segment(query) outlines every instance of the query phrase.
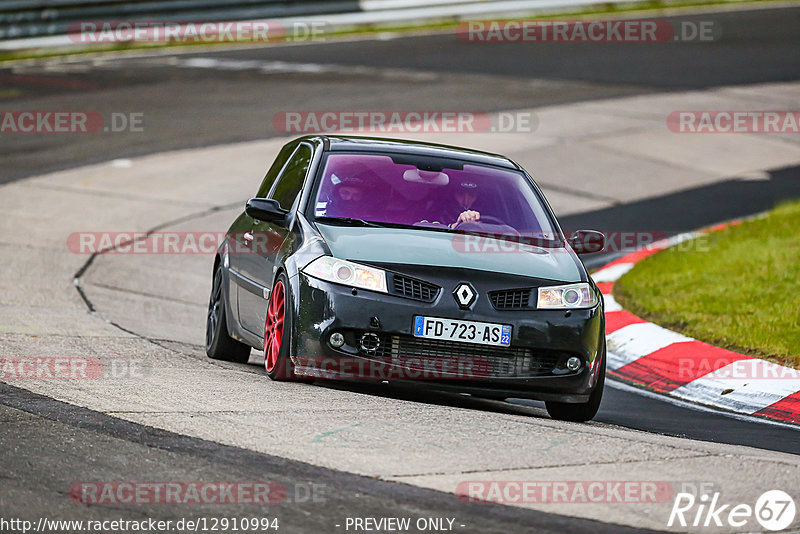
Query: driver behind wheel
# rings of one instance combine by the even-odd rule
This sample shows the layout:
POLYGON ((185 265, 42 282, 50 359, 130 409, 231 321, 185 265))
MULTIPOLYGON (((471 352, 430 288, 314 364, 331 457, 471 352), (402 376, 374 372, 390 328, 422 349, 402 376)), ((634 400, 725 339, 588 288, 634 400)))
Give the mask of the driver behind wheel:
POLYGON ((356 218, 368 218, 370 214, 370 183, 362 177, 357 175, 346 176, 341 178, 334 175, 330 178, 334 185, 331 196, 327 204, 325 212, 325 216, 356 218))
POLYGON ((472 209, 478 197, 478 188, 477 184, 471 181, 463 180, 458 183, 453 197, 454 205, 451 216, 444 219, 447 220, 456 220, 448 226, 453 228, 462 223, 479 221, 481 215, 479 211, 472 209))

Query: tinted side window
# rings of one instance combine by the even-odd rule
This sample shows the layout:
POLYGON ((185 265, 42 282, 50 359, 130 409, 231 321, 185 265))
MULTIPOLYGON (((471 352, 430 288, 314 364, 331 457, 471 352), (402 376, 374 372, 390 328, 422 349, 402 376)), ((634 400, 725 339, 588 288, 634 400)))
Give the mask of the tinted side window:
POLYGON ((281 175, 273 193, 270 198, 277 200, 282 208, 289 210, 300 192, 311 160, 312 152, 308 146, 301 144, 281 175))
POLYGON ((259 198, 266 198, 282 168, 293 152, 296 149, 298 142, 291 142, 283 147, 268 171, 259 188, 256 196, 259 198))

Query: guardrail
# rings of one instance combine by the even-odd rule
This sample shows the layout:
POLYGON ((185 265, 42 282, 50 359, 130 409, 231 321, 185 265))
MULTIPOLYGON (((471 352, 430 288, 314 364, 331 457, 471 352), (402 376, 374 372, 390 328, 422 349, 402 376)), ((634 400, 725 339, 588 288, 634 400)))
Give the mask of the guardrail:
MULTIPOLYGON (((0 50, 70 45, 67 35, 71 24, 88 21, 145 22, 163 22, 186 23, 213 21, 262 20, 324 22, 327 28, 392 25, 425 21, 482 18, 490 16, 555 12, 565 12, 590 6, 617 4, 633 5, 649 0, 137 0, 0 0, 0 50)), ((665 6, 681 0, 660 0, 665 6)), ((725 0, 731 3, 736 3, 744 0, 725 0)))
POLYGON ((144 21, 148 20, 190 22, 295 17, 299 16, 356 12, 361 11, 360 0, 155 0, 151 1, 113 0, 2 0, 0 4, 0 39, 22 39, 67 33, 70 24, 81 21, 111 20, 144 21))

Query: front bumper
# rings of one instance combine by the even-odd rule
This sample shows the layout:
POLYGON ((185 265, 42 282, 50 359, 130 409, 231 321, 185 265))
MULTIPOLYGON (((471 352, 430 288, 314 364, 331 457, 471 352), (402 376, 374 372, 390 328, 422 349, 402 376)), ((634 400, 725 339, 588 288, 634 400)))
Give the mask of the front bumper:
POLYGON ((520 278, 491 274, 483 279, 468 279, 478 289, 479 297, 470 310, 461 310, 451 295, 452 288, 469 273, 460 272, 449 278, 433 280, 444 289, 433 302, 427 303, 393 295, 354 289, 309 277, 301 272, 292 279, 295 313, 292 352, 298 374, 345 380, 380 380, 411 382, 433 389, 452 391, 493 398, 521 398, 565 402, 586 402, 597 381, 605 355, 605 343, 602 304, 589 310, 495 310, 487 296, 487 291, 501 287, 519 287, 520 278), (507 324, 513 327, 510 349, 456 342, 442 342, 413 337, 414 317, 418 315, 507 324), (369 340, 380 339, 379 350, 365 350, 360 341, 365 333, 375 334, 369 340), (568 356, 578 356, 583 363, 577 372, 568 371, 563 364, 568 356), (345 339, 343 347, 335 348, 328 342, 334 332, 342 333, 345 339))

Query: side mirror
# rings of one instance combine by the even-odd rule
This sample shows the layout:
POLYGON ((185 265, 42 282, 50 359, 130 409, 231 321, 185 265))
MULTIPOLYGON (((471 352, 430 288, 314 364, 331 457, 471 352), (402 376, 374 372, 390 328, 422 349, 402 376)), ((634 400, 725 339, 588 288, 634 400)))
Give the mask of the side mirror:
POLYGON ((571 235, 569 242, 571 246, 577 254, 586 254, 600 252, 606 247, 606 238, 602 232, 591 230, 578 230, 571 235))
POLYGON ((251 217, 258 220, 269 222, 278 222, 284 220, 288 211, 281 208, 278 202, 274 199, 252 198, 246 204, 245 212, 251 217))

